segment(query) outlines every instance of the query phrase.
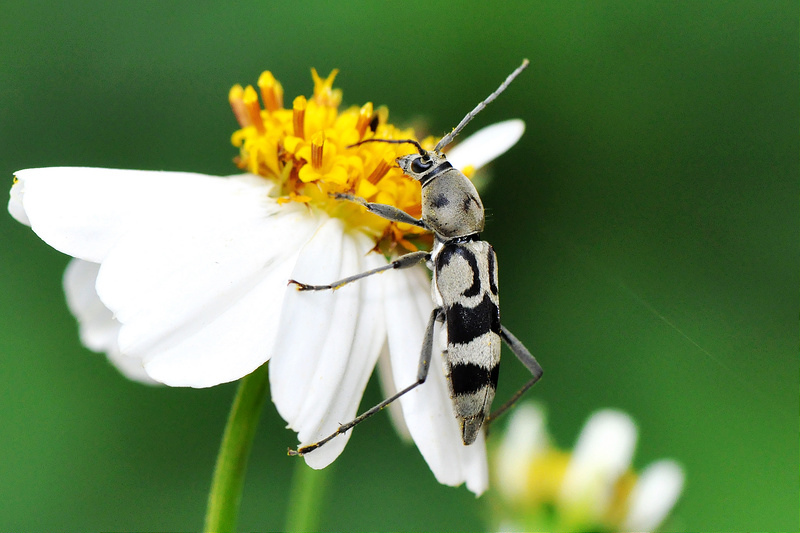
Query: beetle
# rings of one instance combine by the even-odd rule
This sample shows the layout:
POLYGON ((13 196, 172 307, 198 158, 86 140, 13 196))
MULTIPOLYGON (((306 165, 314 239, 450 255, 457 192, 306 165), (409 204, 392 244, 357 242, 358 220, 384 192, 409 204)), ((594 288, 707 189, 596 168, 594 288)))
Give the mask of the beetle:
POLYGON ((335 290, 347 284, 387 270, 410 268, 424 261, 433 272, 432 293, 435 306, 427 323, 415 382, 337 429, 334 433, 315 443, 289 451, 289 455, 305 455, 351 428, 426 381, 432 356, 435 323, 445 324, 448 344, 444 353, 445 371, 456 418, 460 425, 463 445, 470 445, 475 441, 483 425, 512 406, 521 395, 542 377, 542 368, 530 352, 500 321, 496 255, 491 245, 479 238, 485 222, 484 208, 475 186, 463 173, 451 165, 442 151, 475 116, 501 93, 529 64, 527 58, 494 92, 465 116, 455 129, 439 141, 433 150, 426 150, 415 140, 367 139, 351 146, 375 142, 415 145, 418 153, 399 157, 396 161, 404 173, 421 183, 421 218, 417 219, 393 206, 369 202, 351 194, 335 194, 336 198, 357 203, 384 219, 418 226, 434 233, 433 250, 408 253, 384 266, 345 278, 326 285, 312 285, 290 280, 301 291, 335 290), (498 381, 501 341, 505 342, 532 375, 532 379, 493 414, 491 408, 498 381))

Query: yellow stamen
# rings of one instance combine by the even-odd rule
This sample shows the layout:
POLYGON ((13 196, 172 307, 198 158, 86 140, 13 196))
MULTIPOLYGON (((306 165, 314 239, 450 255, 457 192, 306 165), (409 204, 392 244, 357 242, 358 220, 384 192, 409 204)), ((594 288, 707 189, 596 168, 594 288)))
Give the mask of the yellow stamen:
POLYGON ((322 168, 323 158, 323 153, 325 138, 324 133, 321 131, 316 133, 312 136, 311 151, 311 160, 312 166, 315 170, 319 170, 322 168))
MULTIPOLYGON (((388 109, 382 106, 374 107, 372 103, 340 110, 341 91, 332 87, 336 71, 323 79, 313 70, 314 89, 312 97, 297 96, 288 108, 281 107, 283 89, 268 70, 259 76, 258 87, 233 88, 230 93, 231 106, 242 128, 232 135, 232 143, 241 150, 234 160, 241 169, 274 181, 277 185, 270 194, 281 203, 300 202, 346 220, 351 227, 362 229, 375 238, 376 248, 384 253, 430 246, 430 238, 423 229, 413 225, 392 223, 365 211, 357 205, 332 199, 334 193, 349 192, 376 202, 390 204, 418 218, 421 214, 419 183, 407 176, 394 163, 396 158, 414 152, 411 145, 374 143, 350 147, 365 137, 385 139, 417 139, 412 129, 399 129, 388 122, 388 109), (264 109, 259 105, 259 88, 264 109)), ((437 139, 430 138, 421 141, 424 146, 433 146, 437 139)))
POLYGON ((274 77, 270 71, 264 71, 259 78, 258 84, 265 107, 270 113, 283 108, 283 90, 282 86, 274 77))
POLYGON ((244 90, 240 84, 235 84, 229 92, 229 101, 235 117, 241 128, 245 128, 251 125, 246 107, 243 100, 244 90))
POLYGON ((258 96, 254 88, 250 84, 244 89, 243 98, 243 102, 247 112, 249 119, 251 125, 255 126, 259 134, 263 134, 265 131, 264 125, 261 116, 261 108, 258 100, 258 96))
POLYGON ((293 100, 293 127, 295 136, 301 138, 305 138, 304 132, 305 110, 306 112, 307 102, 305 96, 300 95, 293 100))
POLYGON ((356 125, 356 129, 359 135, 359 140, 363 139, 365 133, 367 128, 370 124, 373 117, 373 104, 369 102, 360 108, 358 120, 356 125))
POLYGON ((367 180, 374 185, 378 183, 388 172, 392 168, 393 164, 389 162, 388 163, 385 159, 381 159, 376 167, 367 178, 367 180))
POLYGON ((327 78, 321 79, 316 71, 313 67, 311 70, 314 83, 314 100, 317 104, 328 107, 337 108, 341 102, 342 96, 341 90, 332 88, 335 78, 338 73, 338 69, 333 69, 327 78))

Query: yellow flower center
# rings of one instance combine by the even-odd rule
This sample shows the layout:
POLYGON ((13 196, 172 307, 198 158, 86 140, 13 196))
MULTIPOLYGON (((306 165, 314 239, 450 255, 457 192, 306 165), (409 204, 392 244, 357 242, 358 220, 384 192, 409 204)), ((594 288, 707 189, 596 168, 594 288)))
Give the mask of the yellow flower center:
MULTIPOLYGON (((405 175, 395 163, 396 158, 414 152, 414 146, 403 144, 369 143, 357 146, 351 145, 366 139, 417 139, 412 129, 400 129, 388 123, 388 110, 384 107, 374 108, 371 102, 339 111, 342 95, 341 90, 332 88, 337 69, 324 79, 312 68, 314 89, 312 97, 298 96, 292 102, 291 109, 283 108, 283 87, 268 70, 261 74, 258 81, 263 109, 259 101, 258 92, 251 86, 234 85, 229 94, 231 107, 241 128, 232 135, 232 143, 241 150, 235 161, 240 168, 278 183, 275 194, 279 203, 302 202, 344 219, 353 227, 360 229, 375 237, 377 247, 388 254, 396 247, 415 250, 430 243, 430 238, 422 228, 390 222, 369 213, 361 206, 333 198, 335 193, 351 193, 368 201, 392 205, 417 218, 421 215, 419 182, 405 175)), ((430 137, 419 142, 427 149, 432 149, 437 139, 430 137)))
POLYGON ((619 529, 629 511, 630 497, 637 480, 637 474, 629 469, 619 477, 613 486, 607 506, 597 514, 594 508, 595 501, 591 498, 606 496, 602 494, 591 494, 588 499, 564 504, 561 500, 562 487, 571 458, 570 453, 553 447, 536 456, 528 466, 526 483, 523 491, 513 496, 513 504, 524 513, 535 513, 537 508, 547 506, 558 510, 560 522, 571 530, 594 530, 598 529, 612 531, 619 529))

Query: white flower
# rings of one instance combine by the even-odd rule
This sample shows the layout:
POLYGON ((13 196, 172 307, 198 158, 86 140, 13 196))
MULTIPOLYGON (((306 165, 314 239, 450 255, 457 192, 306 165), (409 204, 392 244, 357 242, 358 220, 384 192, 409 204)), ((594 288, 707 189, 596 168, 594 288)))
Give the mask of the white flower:
POLYGON ((683 470, 674 460, 659 460, 649 465, 642 471, 636 484, 629 498, 629 507, 621 528, 626 531, 651 531, 656 529, 665 519, 676 503, 682 491, 685 476, 683 470))
POLYGON ((589 419, 583 428, 574 449, 562 483, 558 499, 562 508, 569 509, 578 509, 592 516, 601 516, 611 503, 616 482, 630 468, 637 437, 636 426, 631 418, 622 412, 608 409, 596 412, 589 419))
POLYGON ((496 474, 498 487, 515 516, 503 516, 503 520, 535 527, 545 514, 551 521, 546 526, 570 530, 591 530, 600 529, 631 531, 652 531, 659 527, 674 506, 682 490, 684 479, 683 469, 673 460, 659 460, 637 475, 631 471, 631 462, 637 439, 637 429, 632 419, 621 411, 606 409, 594 413, 586 423, 572 452, 568 453, 554 448, 546 429, 544 413, 539 407, 527 403, 518 407, 512 415, 507 431, 498 449, 496 474), (539 512, 543 506, 552 506, 556 511, 555 523, 548 513, 539 512))
MULTIPOLYGON (((207 387, 242 378, 270 359, 271 394, 276 407, 304 445, 319 440, 356 415, 364 388, 379 357, 389 358, 392 375, 381 375, 388 389, 404 388, 415 380, 423 332, 432 307, 429 279, 423 267, 389 272, 328 292, 300 292, 286 286, 290 278, 309 283, 326 283, 387 263, 383 254, 373 252, 376 236, 303 201, 280 201, 279 183, 248 173, 224 178, 197 174, 61 167, 18 171, 8 211, 54 248, 73 257, 63 280, 69 306, 79 321, 81 340, 88 348, 103 352, 128 378, 174 386, 207 387)), ((400 399, 405 424, 438 481, 450 485, 465 484, 478 495, 488 486, 487 460, 482 436, 473 446, 463 446, 451 405, 441 365, 434 365, 425 384, 400 399)), ((449 157, 460 166, 481 166, 514 145, 525 127, 517 119, 493 126, 492 143, 468 144, 469 153, 454 147, 449 157)), ((326 467, 342 452, 351 431, 304 457, 313 468, 326 467)))

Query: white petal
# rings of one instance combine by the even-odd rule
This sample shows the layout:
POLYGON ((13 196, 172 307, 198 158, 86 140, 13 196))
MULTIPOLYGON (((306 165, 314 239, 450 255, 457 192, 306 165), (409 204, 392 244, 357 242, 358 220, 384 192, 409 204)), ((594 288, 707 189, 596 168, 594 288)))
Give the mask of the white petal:
MULTIPOLYGON (((223 194, 230 189, 229 179, 189 173, 122 170, 74 167, 52 167, 17 171, 15 175, 18 181, 12 188, 9 210, 18 220, 29 225, 47 243, 63 253, 93 262, 99 263, 119 238, 144 222, 164 227, 176 219, 178 211, 198 213, 213 210, 213 200, 217 194, 223 194)), ((267 186, 267 180, 260 180, 267 186)))
POLYGON ((10 191, 10 197, 8 207, 8 211, 16 220, 23 224, 30 226, 31 223, 24 209, 22 200, 25 186, 23 181, 16 179, 10 191))
MULTIPOLYGON (((386 336, 380 306, 382 299, 381 287, 376 277, 368 277, 333 291, 302 292, 290 289, 285 300, 274 357, 270 364, 270 377, 272 397, 280 414, 298 434, 301 444, 310 444, 333 433, 340 425, 354 419, 364 390, 386 336)), ((342 220, 329 218, 303 249, 291 275, 292 279, 313 284, 324 284, 386 264, 382 255, 368 252, 375 244, 363 234, 345 233, 342 220)), ((348 432, 305 456, 308 465, 318 469, 327 466, 342 452, 352 432, 348 432)))
POLYGON ((447 158, 455 168, 462 169, 472 165, 477 170, 504 153, 518 142, 525 130, 524 121, 517 119, 512 119, 485 127, 453 147, 447 154, 447 158))
MULTIPOLYGON (((381 388, 384 398, 388 398, 396 394, 398 391, 395 386, 392 374, 391 360, 388 345, 385 344, 378 359, 377 367, 380 378, 381 388)), ((411 442, 412 438, 405 421, 400 402, 397 401, 390 404, 386 409, 395 428, 399 436, 406 442, 411 442)))
POLYGON ((95 290, 95 284, 100 265, 73 258, 65 272, 63 281, 68 307, 78 321, 81 341, 85 346, 94 351, 106 353, 110 361, 127 378, 147 384, 157 383, 146 374, 141 359, 122 355, 117 341, 121 325, 113 317, 112 313, 102 304, 95 290))
POLYGON ((497 456, 496 476, 499 488, 507 497, 512 498, 520 497, 525 493, 531 466, 537 458, 549 448, 549 437, 546 427, 545 413, 541 407, 529 403, 525 403, 516 407, 511 416, 497 456))
POLYGON ((100 265, 73 258, 68 265, 64 274, 63 282, 67 303, 70 310, 79 321, 81 341, 85 346, 94 351, 104 351, 110 347, 116 345, 120 327, 119 321, 114 320, 111 311, 103 305, 96 293, 95 284, 100 265))
POLYGON ((633 454, 637 438, 637 429, 631 418, 623 412, 608 409, 597 412, 588 420, 579 437, 566 472, 560 493, 561 505, 582 507, 588 505, 593 513, 602 514, 609 504, 614 484, 629 467, 633 454))
POLYGON ((98 276, 97 291, 103 302, 123 325, 119 339, 122 352, 143 359, 146 371, 154 379, 172 386, 206 387, 238 379, 251 372, 269 358, 288 277, 300 248, 320 223, 317 217, 303 205, 279 206, 266 195, 267 188, 260 186, 261 181, 217 179, 226 186, 204 191, 214 198, 195 194, 194 199, 206 209, 177 209, 168 224, 148 224, 130 229, 109 251, 98 276))
MULTIPOLYGON (((472 445, 464 446, 461 439, 461 433, 455 418, 443 369, 441 336, 437 335, 427 381, 400 399, 405 419, 410 432, 421 453, 439 482, 447 485, 454 486, 466 482, 467 488, 478 495, 488 487, 488 470, 484 437, 482 433, 472 445)), ((395 387, 400 390, 413 383, 416 377, 424 332, 433 306, 430 294, 430 280, 423 269, 420 267, 397 272, 384 278, 385 308, 388 338, 395 387)))
POLYGON ((622 529, 629 531, 653 531, 661 524, 675 504, 682 490, 684 482, 684 472, 680 465, 670 460, 661 460, 650 465, 642 472, 630 496, 628 514, 622 529))

